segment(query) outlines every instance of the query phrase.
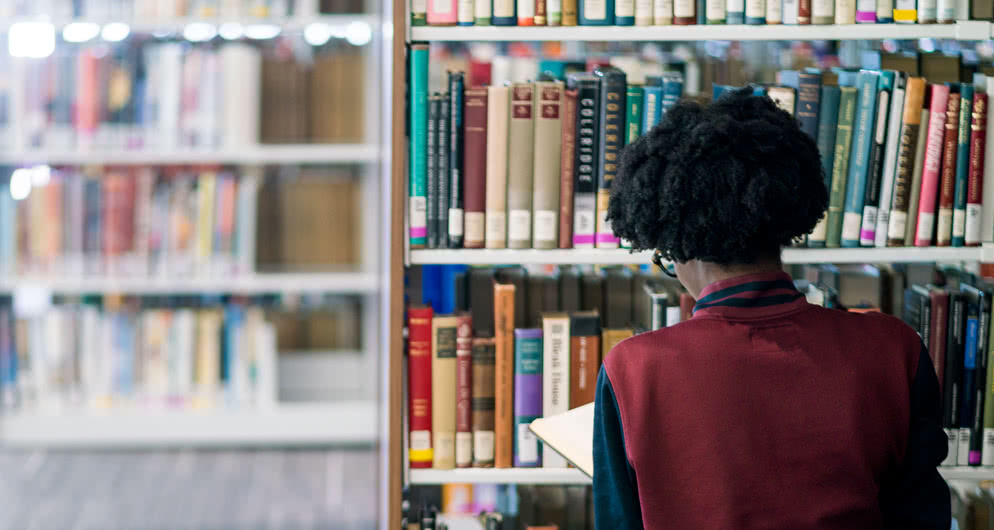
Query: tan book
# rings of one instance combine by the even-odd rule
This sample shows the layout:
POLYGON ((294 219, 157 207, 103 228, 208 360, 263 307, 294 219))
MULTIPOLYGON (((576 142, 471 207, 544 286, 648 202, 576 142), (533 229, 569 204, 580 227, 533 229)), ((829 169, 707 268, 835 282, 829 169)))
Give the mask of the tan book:
POLYGON ((634 335, 633 329, 629 328, 617 328, 615 329, 603 329, 601 333, 601 360, 605 359, 608 354, 613 347, 622 341, 634 335))
POLYGON ((535 127, 535 85, 531 83, 514 83, 511 89, 511 105, 509 131, 507 194, 508 226, 507 235, 509 248, 531 248, 531 241, 533 178, 533 163, 535 127))
POLYGON ((215 398, 220 386, 220 337, 222 326, 222 316, 219 310, 213 309, 206 309, 197 313, 196 332, 195 376, 197 391, 198 402, 194 404, 194 408, 210 406, 215 398))
POLYGON ((510 105, 510 88, 502 86, 490 86, 488 90, 487 129, 486 203, 485 212, 485 247, 492 249, 507 248, 507 214, 508 132, 510 105))
POLYGON ((457 396, 457 336, 460 319, 455 316, 435 316, 432 321, 432 426, 433 468, 438 469, 455 469, 456 400, 457 396))
MULTIPOLYGON (((567 313, 547 313, 542 316, 543 338, 543 417, 549 417, 569 411, 570 399, 570 319, 567 313)), ((544 468, 558 468, 567 467, 567 462, 547 444, 543 449, 542 460, 544 468)))
POLYGON ((601 362, 600 341, 600 317, 596 311, 583 311, 571 313, 570 375, 570 391, 569 408, 572 409, 593 402, 595 397, 596 383, 601 362))
POLYGON ((534 83, 537 94, 537 110, 535 118, 535 138, 533 168, 533 247, 545 249, 556 248, 558 244, 559 212, 561 170, 562 123, 563 83, 556 81, 534 83))
POLYGON ((514 354, 515 286, 511 284, 503 284, 494 282, 494 308, 496 349, 495 356, 495 468, 512 468, 513 447, 514 401, 513 383, 514 371, 514 354))

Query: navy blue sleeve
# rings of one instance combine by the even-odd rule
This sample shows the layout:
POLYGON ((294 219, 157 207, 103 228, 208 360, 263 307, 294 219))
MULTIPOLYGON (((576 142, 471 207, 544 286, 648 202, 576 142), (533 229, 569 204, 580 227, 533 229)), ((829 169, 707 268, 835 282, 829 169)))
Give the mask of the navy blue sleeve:
POLYGON ((595 529, 602 530, 623 528, 629 530, 643 529, 643 525, 635 472, 627 458, 624 441, 624 435, 618 406, 611 383, 603 366, 598 377, 595 401, 593 450, 594 464, 593 490, 595 529))
POLYGON ((948 530, 951 526, 951 502, 949 488, 936 468, 945 458, 948 450, 947 439, 942 428, 940 391, 936 374, 926 348, 922 344, 916 373, 911 387, 910 430, 906 455, 898 468, 882 482, 879 500, 885 523, 885 528, 908 530, 925 529, 948 530))

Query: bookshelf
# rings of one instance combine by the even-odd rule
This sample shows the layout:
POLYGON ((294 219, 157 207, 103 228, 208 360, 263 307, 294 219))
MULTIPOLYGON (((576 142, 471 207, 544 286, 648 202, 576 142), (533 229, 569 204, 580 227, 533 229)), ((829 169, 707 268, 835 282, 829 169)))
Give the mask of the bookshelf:
POLYGON ((260 273, 222 277, 159 278, 95 277, 45 277, 17 276, 0 278, 0 292, 11 292, 26 288, 41 289, 61 294, 110 293, 140 295, 232 293, 248 295, 274 293, 289 293, 316 292, 328 294, 375 294, 378 289, 378 279, 375 274, 358 272, 331 272, 327 273, 260 273))
POLYGON ((124 150, 111 151, 33 150, 10 152, 0 151, 0 164, 88 165, 93 164, 126 165, 201 164, 209 163, 239 165, 266 164, 370 164, 379 161, 380 151, 376 144, 289 144, 285 145, 258 145, 245 150, 207 150, 187 149, 166 151, 124 150))

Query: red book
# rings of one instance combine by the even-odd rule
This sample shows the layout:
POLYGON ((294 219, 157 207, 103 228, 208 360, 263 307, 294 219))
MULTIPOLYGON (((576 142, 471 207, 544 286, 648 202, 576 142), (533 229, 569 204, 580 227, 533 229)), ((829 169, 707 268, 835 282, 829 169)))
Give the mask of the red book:
POLYGON ((811 0, 799 0, 798 10, 798 14, 797 23, 801 25, 807 25, 811 24, 811 0))
POLYGON ((939 200, 938 219, 935 240, 937 246, 951 246, 953 215, 955 200, 955 189, 960 98, 959 94, 951 93, 948 98, 943 146, 939 200))
POLYGON ((491 63, 471 59, 469 66, 469 77, 467 86, 472 87, 484 87, 491 84, 491 63))
POLYGON ((575 159, 577 106, 578 90, 574 89, 565 89, 564 112, 562 120, 560 197, 559 232, 559 248, 567 249, 572 248, 573 226, 573 190, 575 159))
POLYGON ((459 317, 456 342, 457 372, 456 417, 456 441, 455 448, 456 466, 460 468, 472 467, 472 332, 471 317, 467 315, 459 317))
POLYGON ((432 324, 433 312, 431 307, 414 307, 408 309, 408 359, 409 459, 411 468, 431 468, 433 462, 432 441, 432 360, 431 356, 432 346, 432 324))
POLYGON ((94 49, 81 51, 78 57, 79 64, 77 82, 75 108, 75 124, 77 133, 83 136, 83 142, 91 141, 96 132, 100 118, 99 113, 100 109, 99 100, 99 60, 94 49))
POLYGON ((986 117, 988 101, 988 94, 976 91, 972 108, 969 169, 968 176, 965 242, 965 246, 977 246, 981 245, 982 231, 981 219, 982 209, 983 181, 986 134, 986 117))
POLYGON ((543 26, 547 25, 547 13, 546 0, 535 0, 535 10, 534 25, 539 26, 543 26))
POLYGON ((485 240, 486 175, 487 161, 487 128, 488 104, 487 87, 475 87, 464 90, 464 185, 465 191, 464 244, 465 248, 483 248, 485 240))
POLYGON ((948 314, 949 310, 949 293, 943 289, 933 288, 930 292, 931 319, 929 324, 930 328, 930 334, 928 347, 938 378, 940 389, 940 396, 943 382, 948 314))
POLYGON ((946 113, 949 94, 949 87, 941 84, 930 85, 931 98, 929 110, 930 116, 926 140, 926 149, 921 186, 918 217, 915 229, 915 246, 931 246, 933 241, 935 216, 943 147, 943 141, 946 124, 946 113))

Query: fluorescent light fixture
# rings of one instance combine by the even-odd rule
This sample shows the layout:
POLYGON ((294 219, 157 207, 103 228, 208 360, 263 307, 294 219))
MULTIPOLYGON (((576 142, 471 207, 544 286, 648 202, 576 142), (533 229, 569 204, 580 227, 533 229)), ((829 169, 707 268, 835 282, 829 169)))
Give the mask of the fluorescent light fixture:
POLYGON ((217 34, 217 27, 212 24, 204 22, 194 22, 189 24, 184 28, 183 35, 186 40, 192 42, 204 42, 212 40, 217 34))
POLYGON ((255 40, 263 40, 272 39, 280 35, 281 31, 280 26, 272 24, 253 24, 245 27, 244 29, 244 33, 247 38, 255 40))
POLYGON ((55 50, 55 29, 51 23, 43 22, 17 22, 10 26, 8 34, 8 51, 11 56, 25 58, 44 58, 50 56, 55 50))
POLYGON ((327 24, 319 22, 308 24, 304 31, 304 38, 306 42, 312 46, 321 46, 327 43, 332 38, 332 28, 327 24))
POLYGON ((218 33, 224 40, 237 40, 243 37, 244 33, 244 30, 241 24, 237 23, 224 23, 219 27, 218 33))
POLYGON ((372 37, 372 31, 368 23, 362 22, 350 22, 346 30, 346 40, 351 44, 355 46, 363 46, 369 43, 372 37))
POLYGON ((87 42, 99 36, 101 29, 98 24, 90 22, 73 22, 68 24, 63 28, 62 37, 66 42, 75 43, 82 43, 87 42))
POLYGON ((128 25, 123 23, 116 22, 107 24, 102 28, 101 35, 102 39, 109 42, 120 42, 127 38, 130 33, 130 29, 128 25))
POLYGON ((11 196, 16 202, 27 198, 31 191, 31 170, 24 168, 20 168, 13 171, 10 181, 9 187, 11 196))

